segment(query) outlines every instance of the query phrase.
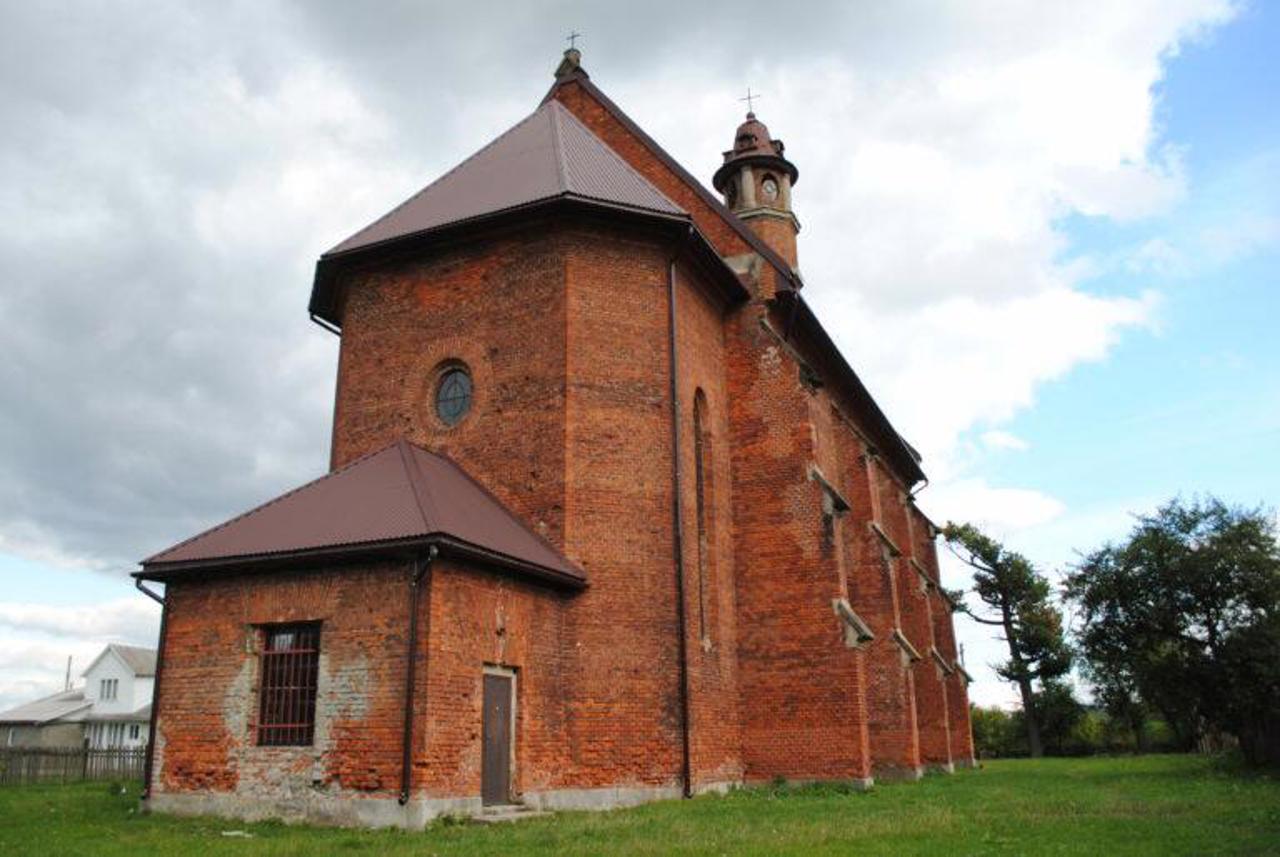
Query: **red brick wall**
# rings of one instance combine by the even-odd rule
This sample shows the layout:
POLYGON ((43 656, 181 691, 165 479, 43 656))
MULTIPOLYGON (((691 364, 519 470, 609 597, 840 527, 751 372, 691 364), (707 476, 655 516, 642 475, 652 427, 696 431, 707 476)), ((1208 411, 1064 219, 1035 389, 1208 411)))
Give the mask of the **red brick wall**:
POLYGON ((823 533, 823 490, 808 474, 817 454, 814 416, 820 412, 784 347, 760 325, 762 316, 752 307, 736 314, 730 328, 730 395, 736 537, 740 683, 744 757, 748 778, 844 779, 868 777, 870 770, 864 735, 866 718, 862 652, 845 647, 842 624, 833 611, 832 600, 842 596, 838 554, 823 533))
MULTIPOLYGON (((171 585, 159 728, 158 791, 233 791, 271 801, 309 790, 386 797, 399 792, 410 574, 408 563, 379 563, 311 571, 222 578, 171 585), (260 624, 313 620, 321 622, 321 652, 315 743, 308 747, 257 747, 250 727, 256 714, 260 624)), ((420 598, 413 762, 415 794, 431 797, 478 796, 480 771, 481 683, 485 665, 507 666, 517 671, 516 788, 524 792, 577 786, 569 760, 576 751, 568 725, 563 636, 568 595, 504 575, 462 566, 443 558, 434 564, 420 598)))
MULTIPOLYGON (((814 460, 827 475, 850 465, 845 461, 830 465, 829 438, 833 430, 822 410, 828 398, 825 392, 804 405, 785 390, 772 390, 760 371, 766 361, 780 361, 791 373, 797 368, 784 349, 774 354, 757 333, 758 310, 738 311, 730 324, 730 392, 733 415, 735 515, 741 627, 744 641, 754 630, 750 590, 752 548, 775 548, 788 537, 758 535, 750 531, 773 499, 755 494, 784 494, 804 461, 814 460), (771 454, 760 446, 759 413, 773 407, 774 435, 808 432, 808 439, 773 440, 777 446, 791 444, 792 456, 771 454), (740 397, 767 397, 781 392, 782 402, 739 401, 740 397), (762 473, 772 467, 778 480, 771 483, 762 473), (797 419, 802 410, 808 412, 808 419, 797 419)), ((692 214, 696 224, 723 256, 750 253, 750 248, 684 180, 656 157, 644 144, 576 82, 556 89, 555 96, 645 177, 692 214)), ((916 677, 901 665, 899 646, 886 651, 883 635, 867 654, 879 660, 870 677, 884 706, 871 701, 872 715, 882 718, 880 732, 887 742, 880 755, 899 765, 918 765, 920 736, 916 732, 916 677)), ((864 591, 864 600, 879 600, 878 609, 890 628, 904 622, 922 639, 926 658, 933 624, 923 593, 906 603, 907 615, 899 615, 897 581, 884 588, 876 539, 866 537, 859 527, 869 519, 852 515, 840 524, 843 530, 854 533, 845 557, 827 558, 840 582, 858 565, 856 589, 864 591)), ((948 698, 937 675, 922 666, 915 668, 928 703, 930 760, 941 760, 959 725, 954 717, 937 713, 954 709, 955 693, 948 698)), ((748 672, 755 670, 744 649, 741 662, 745 755, 753 753, 750 720, 761 716, 749 710, 748 699, 755 700, 748 672)), ((794 260, 794 235, 785 223, 787 235, 776 235, 767 225, 755 231, 794 260)), ((767 265, 760 269, 761 281, 750 284, 758 300, 770 297, 777 287, 777 274, 767 265)), ((914 572, 902 558, 894 561, 891 577, 914 572)), ((792 543, 793 557, 804 556, 803 527, 796 527, 800 541, 792 543)), ((824 355, 807 355, 810 365, 824 367, 830 362, 824 355)), ((836 398, 844 415, 856 413, 852 404, 836 398)), ((860 654, 854 673, 863 669, 860 654)), ((864 704, 859 690, 855 707, 864 704)), ((911 537, 904 533, 898 540, 903 544, 911 537)), ((967 708, 963 726, 967 730, 967 708)))
POLYGON ((404 436, 455 459, 528 523, 558 546, 563 543, 564 515, 565 263, 562 233, 544 226, 505 236, 452 246, 415 263, 389 266, 357 276, 349 286, 345 307, 335 408, 332 463, 335 468, 404 436), (472 372, 475 393, 472 412, 453 428, 445 426, 435 415, 434 396, 441 361, 461 359, 472 372))
POLYGON ((382 563, 365 567, 336 567, 310 573, 286 572, 249 576, 210 573, 208 580, 173 583, 167 587, 168 612, 164 656, 164 676, 160 687, 156 769, 157 791, 255 791, 277 800, 313 787, 368 793, 398 789, 404 666, 408 611, 406 563, 382 563), (256 747, 252 726, 257 714, 257 682, 262 623, 321 621, 321 659, 315 747, 256 747))
POLYGON ((578 752, 570 726, 567 702, 572 678, 566 670, 565 647, 566 604, 574 597, 498 574, 473 570, 449 561, 438 561, 433 568, 424 600, 421 630, 424 661, 419 665, 414 760, 415 792, 436 799, 480 794, 483 676, 486 665, 510 668, 516 672, 515 790, 520 793, 578 786, 571 761, 578 752))
POLYGON ((743 220, 747 226, 784 260, 794 267, 798 264, 797 230, 790 220, 765 215, 752 217, 743 220))
POLYGON ((892 556, 885 542, 870 525, 881 520, 883 505, 879 490, 880 465, 867 457, 865 445, 850 433, 845 440, 845 468, 850 477, 850 501, 853 508, 849 539, 850 554, 857 557, 856 573, 851 584, 851 603, 876 635, 868 645, 868 726, 871 757, 878 776, 894 776, 912 772, 920 766, 920 757, 912 673, 904 650, 894 638, 894 631, 900 624, 897 566, 903 562, 901 557, 892 556))
POLYGON ((734 588, 736 565, 733 550, 733 495, 729 425, 729 403, 726 381, 725 300, 701 284, 693 273, 681 265, 677 273, 678 386, 681 412, 684 565, 685 569, 692 736, 692 764, 695 784, 740 781, 743 772, 738 691, 736 600, 734 588), (704 401, 704 494, 706 525, 706 561, 700 562, 696 468, 697 445, 694 430, 694 406, 698 390, 704 401), (706 580, 698 580, 705 569, 706 580))
POLYGON ((672 544, 672 503, 666 317, 666 251, 661 244, 585 230, 567 238, 568 366, 570 381, 566 405, 566 548, 588 573, 592 586, 575 599, 568 616, 574 647, 568 654, 574 681, 570 691, 575 773, 581 786, 675 784, 681 773, 681 724, 676 597, 672 544))
POLYGON ((944 676, 932 654, 934 648, 933 625, 929 600, 930 581, 924 566, 920 563, 921 549, 917 535, 918 527, 912 516, 918 514, 899 485, 891 489, 891 532, 905 553, 897 564, 900 574, 900 602, 902 628, 922 657, 913 663, 913 682, 916 694, 916 708, 921 758, 924 763, 941 766, 950 765, 950 753, 946 693, 943 682, 944 676))

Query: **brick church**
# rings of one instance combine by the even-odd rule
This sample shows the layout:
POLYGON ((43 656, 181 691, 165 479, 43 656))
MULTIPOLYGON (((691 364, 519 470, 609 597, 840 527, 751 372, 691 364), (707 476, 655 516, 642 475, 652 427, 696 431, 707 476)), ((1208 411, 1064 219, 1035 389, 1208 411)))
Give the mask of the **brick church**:
POLYGON ((933 526, 912 497, 924 480, 918 454, 895 430, 803 298, 791 195, 799 174, 780 141, 749 111, 706 188, 597 88, 570 49, 538 109, 442 177, 319 258, 310 305, 311 318, 341 337, 329 474, 143 561, 137 584, 164 583, 164 604, 145 803, 157 811, 418 827, 434 816, 517 804, 536 809, 610 807, 777 779, 863 784, 973 763, 965 672, 957 660, 951 605, 940 584, 933 526))

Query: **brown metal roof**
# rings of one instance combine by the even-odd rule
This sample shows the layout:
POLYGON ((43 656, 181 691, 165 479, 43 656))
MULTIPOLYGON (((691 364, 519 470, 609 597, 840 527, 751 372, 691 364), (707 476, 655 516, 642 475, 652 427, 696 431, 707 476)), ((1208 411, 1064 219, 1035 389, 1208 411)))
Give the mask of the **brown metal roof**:
POLYGON ((605 144, 560 103, 551 100, 462 163, 387 214, 331 249, 324 256, 341 254, 470 219, 558 197, 567 196, 671 216, 688 215, 605 144))
POLYGON ((437 544, 444 550, 574 586, 586 583, 584 574, 512 513, 453 461, 401 440, 233 519, 144 560, 140 578, 198 567, 233 566, 320 553, 332 556, 421 542, 437 544))

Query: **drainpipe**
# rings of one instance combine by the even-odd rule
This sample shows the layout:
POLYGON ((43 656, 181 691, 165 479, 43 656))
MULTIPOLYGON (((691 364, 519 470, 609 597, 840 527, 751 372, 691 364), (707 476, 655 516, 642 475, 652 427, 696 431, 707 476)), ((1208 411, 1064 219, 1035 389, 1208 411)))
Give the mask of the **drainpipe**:
POLYGON ((138 590, 161 605, 162 610, 155 673, 153 687, 153 695, 148 732, 148 742, 144 762, 143 787, 140 797, 144 801, 150 798, 159 709, 161 684, 166 642, 167 619, 168 611, 166 598, 145 587, 142 579, 135 579, 135 585, 138 590))
POLYGON ((909 491, 908 496, 910 500, 914 501, 919 494, 928 487, 930 483, 928 477, 924 477, 920 486, 912 491, 909 491))
POLYGON ((419 558, 415 559, 409 587, 409 633, 406 663, 406 675, 402 733, 402 766, 399 804, 403 806, 409 801, 412 776, 413 705, 415 684, 415 666, 418 632, 418 620, 421 586, 439 549, 434 545, 428 548, 425 559, 419 558))
POLYGON ((678 647, 682 740, 682 763, 683 797, 692 798, 690 734, 690 710, 684 588, 683 530, 680 425, 680 412, 678 392, 678 362, 676 296, 676 260, 686 241, 692 236, 693 228, 691 224, 668 264, 668 321, 672 448, 673 512, 673 546, 675 563, 678 647))

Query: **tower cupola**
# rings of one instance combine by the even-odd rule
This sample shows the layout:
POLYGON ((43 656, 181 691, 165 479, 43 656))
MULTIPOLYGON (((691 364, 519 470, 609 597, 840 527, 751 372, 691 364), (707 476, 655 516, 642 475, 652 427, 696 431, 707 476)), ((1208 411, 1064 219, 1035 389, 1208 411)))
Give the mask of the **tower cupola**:
POLYGON ((798 179, 798 169, 784 156, 785 148, 783 142, 772 138, 766 126, 752 112, 748 112, 745 120, 736 130, 733 147, 723 153, 723 162, 714 175, 713 186, 723 197, 726 206, 742 220, 793 267, 797 266, 796 236, 801 227, 791 208, 791 191, 798 179))

